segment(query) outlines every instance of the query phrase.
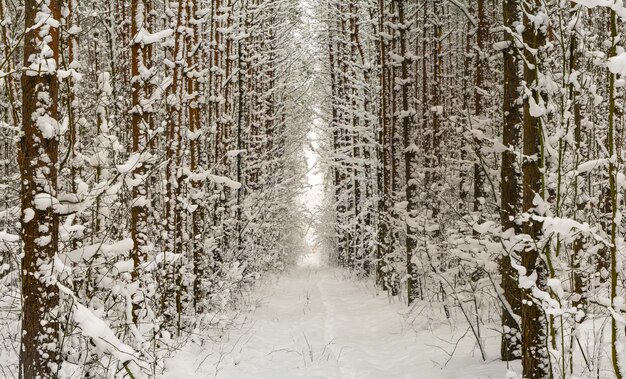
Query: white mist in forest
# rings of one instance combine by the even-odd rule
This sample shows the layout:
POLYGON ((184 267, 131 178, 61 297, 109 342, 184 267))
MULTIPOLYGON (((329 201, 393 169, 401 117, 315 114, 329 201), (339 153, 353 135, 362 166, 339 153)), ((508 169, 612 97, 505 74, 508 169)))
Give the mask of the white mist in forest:
POLYGON ((324 254, 316 243, 315 224, 316 215, 319 213, 322 205, 324 193, 323 188, 323 174, 319 168, 318 136, 316 131, 321 121, 317 118, 313 118, 312 123, 312 127, 307 136, 307 144, 304 149, 304 153, 307 161, 307 187, 302 199, 308 221, 308 225, 306 237, 308 251, 304 251, 299 261, 299 266, 310 267, 319 267, 323 265, 326 260, 324 254))
MULTIPOLYGON (((324 204, 324 177, 323 170, 319 167, 321 162, 319 141, 320 137, 318 131, 324 129, 326 123, 321 117, 320 100, 311 96, 309 104, 310 117, 308 125, 308 131, 303 149, 303 153, 306 160, 306 167, 307 171, 305 189, 300 199, 306 220, 307 228, 305 232, 305 250, 301 254, 297 265, 303 267, 320 267, 325 265, 328 261, 327 253, 319 242, 319 234, 317 229, 324 204)), ((297 34, 301 41, 317 39, 316 31, 322 27, 319 23, 316 13, 316 3, 309 0, 300 0, 300 6, 302 23, 295 33, 297 34)), ((311 65, 304 75, 314 75, 308 77, 306 81, 314 88, 315 82, 324 68, 318 62, 311 65)), ((304 47, 310 56, 310 62, 317 62, 316 57, 323 53, 316 44, 312 43, 304 47)))

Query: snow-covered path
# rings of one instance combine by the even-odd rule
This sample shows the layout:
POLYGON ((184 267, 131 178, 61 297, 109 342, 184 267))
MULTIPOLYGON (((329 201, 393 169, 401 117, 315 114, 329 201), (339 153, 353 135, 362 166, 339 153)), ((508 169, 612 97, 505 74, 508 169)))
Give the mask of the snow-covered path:
POLYGON ((465 332, 464 327, 454 328, 443 320, 419 316, 420 311, 414 311, 418 316, 407 317, 408 308, 398 303, 390 303, 385 294, 376 295, 372 286, 357 284, 343 277, 344 273, 337 269, 323 269, 300 268, 286 274, 275 283, 259 290, 256 309, 250 315, 251 321, 242 328, 230 332, 224 340, 203 348, 187 348, 167 363, 168 371, 164 378, 175 379, 192 378, 269 379, 322 378, 326 379, 459 378, 502 378, 506 372, 505 365, 494 360, 489 364, 482 363, 477 352, 472 353, 474 343, 469 335, 462 339, 452 360, 446 365, 449 356, 443 351, 452 351, 456 343, 465 332))

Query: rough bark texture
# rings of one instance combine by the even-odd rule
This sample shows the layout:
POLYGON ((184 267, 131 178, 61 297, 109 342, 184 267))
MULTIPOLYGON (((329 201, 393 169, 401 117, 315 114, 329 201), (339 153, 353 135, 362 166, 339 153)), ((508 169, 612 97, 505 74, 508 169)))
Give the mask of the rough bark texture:
MULTIPOLYGON (((522 289, 522 354, 523 376, 530 379, 547 378, 549 371, 546 330, 547 322, 543 309, 533 295, 533 290, 546 291, 547 269, 536 244, 532 244, 526 247, 522 253, 522 264, 526 269, 528 277, 535 272, 537 276, 534 288, 522 289)), ((535 213, 535 207, 534 200, 536 196, 542 196, 542 177, 541 170, 542 166, 541 135, 541 118, 531 116, 530 99, 526 98, 524 104, 523 127, 523 153, 524 157, 523 170, 523 211, 531 214, 535 213)), ((536 0, 525 10, 523 22, 526 28, 523 34, 524 42, 527 46, 525 53, 526 64, 524 70, 524 77, 526 85, 530 87, 531 95, 537 103, 541 94, 537 87, 538 74, 537 59, 538 49, 543 46, 545 40, 544 31, 535 27, 528 15, 535 15, 541 4, 541 0, 536 0)), ((532 219, 524 223, 523 230, 535 242, 539 239, 541 232, 541 224, 532 219)))
MULTIPOLYGON (((485 13, 485 0, 477 0, 477 22, 476 41, 475 52, 476 56, 474 80, 474 112, 475 118, 473 127, 484 132, 485 127, 482 118, 484 110, 482 93, 485 82, 485 75, 488 67, 487 58, 484 56, 486 44, 489 34, 489 30, 485 13)), ((487 194, 485 190, 486 175, 481 163, 478 160, 474 165, 474 206, 473 210, 478 213, 481 222, 483 218, 481 214, 485 198, 487 194)), ((480 147, 481 141, 475 137, 475 144, 480 147)))
MULTIPOLYGON (((140 67, 144 65, 147 52, 145 47, 140 43, 133 41, 131 49, 131 68, 132 100, 131 122, 132 130, 132 152, 136 154, 144 154, 147 147, 146 122, 146 115, 140 102, 145 98, 145 87, 140 74, 140 67)), ((138 184, 134 185, 131 192, 132 199, 131 222, 131 233, 134 245, 131 255, 135 268, 132 272, 133 281, 139 280, 138 271, 140 264, 146 260, 145 249, 147 242, 147 212, 144 202, 146 198, 146 189, 144 180, 140 180, 138 184)), ((144 5, 142 0, 132 0, 131 5, 131 38, 135 38, 140 29, 144 27, 143 20, 144 15, 139 10, 143 9, 144 5)), ((137 164, 132 171, 135 178, 142 177, 145 173, 145 169, 142 164, 137 164)), ((133 302, 133 322, 138 323, 140 304, 133 302)))
MULTIPOLYGON (((389 276, 388 257, 391 251, 392 237, 390 221, 391 199, 391 144, 390 129, 388 120, 389 106, 389 85, 387 77, 388 68, 387 65, 387 55, 388 45, 384 38, 379 38, 380 80, 380 85, 381 91, 379 113, 379 122, 381 131, 379 143, 381 147, 382 164, 381 187, 382 187, 380 204, 381 212, 381 220, 379 228, 379 248, 377 268, 378 279, 384 290, 389 289, 389 276)), ((384 29, 384 18, 385 0, 378 0, 378 8, 379 30, 381 33, 384 29)))
MULTIPOLYGON (((521 73, 517 49, 514 47, 513 36, 508 34, 507 39, 511 46, 503 51, 504 82, 503 105, 504 120, 503 131, 503 144, 511 149, 502 153, 501 182, 501 221, 503 232, 513 228, 517 233, 521 231, 515 220, 519 212, 521 188, 521 177, 515 154, 521 142, 521 130, 522 116, 520 110, 520 97, 521 73)), ((508 361, 520 358, 520 350, 519 327, 518 322, 512 312, 516 315, 520 314, 521 303, 517 272, 511 265, 512 251, 505 251, 500 261, 501 286, 506 303, 502 309, 502 323, 504 332, 501 341, 501 360, 508 361)), ((512 30, 514 22, 518 20, 520 15, 519 0, 507 0, 504 4, 504 26, 512 30)))
MULTIPOLYGON (((608 151, 610 158, 608 171, 609 181, 611 217, 610 220, 610 236, 611 240, 610 253, 610 294, 611 304, 615 309, 619 306, 613 303, 617 298, 618 294, 617 289, 618 282, 617 267, 618 221, 618 198, 616 178, 617 171, 615 150, 615 137, 616 91, 615 75, 609 72, 609 118, 608 133, 607 137, 608 141, 608 151)), ((614 373, 616 379, 622 379, 622 369, 620 366, 619 357, 621 348, 620 336, 623 336, 623 326, 619 325, 615 317, 611 317, 611 354, 614 373)), ((616 41, 618 35, 616 13, 612 9, 610 21, 610 29, 612 40, 616 41)), ((614 41, 609 56, 613 57, 617 55, 617 48, 614 41)))
MULTIPOLYGON (((400 120, 402 127, 402 134, 404 145, 404 156, 406 188, 407 210, 407 217, 414 218, 418 209, 417 186, 417 149, 414 140, 414 129, 413 114, 409 107, 409 68, 411 63, 407 57, 407 28, 405 24, 405 8, 403 0, 398 0, 397 5, 400 28, 400 56, 404 58, 401 65, 401 103, 400 120)), ((412 260, 417 248, 417 231, 411 225, 410 220, 407 220, 406 233, 406 257, 407 279, 407 293, 409 304, 413 302, 417 297, 417 292, 415 289, 417 281, 416 274, 416 268, 412 260)))
POLYGON ((57 366, 60 358, 57 352, 59 345, 59 329, 58 318, 59 292, 54 280, 53 259, 58 250, 59 218, 54 212, 50 196, 55 197, 57 188, 58 141, 55 130, 50 136, 50 129, 44 134, 45 127, 38 125, 38 121, 48 123, 53 129, 57 119, 58 79, 54 68, 50 71, 42 65, 44 60, 58 62, 59 44, 58 29, 48 25, 32 28, 46 4, 53 19, 60 20, 59 3, 55 0, 46 1, 44 6, 40 1, 28 0, 25 4, 25 23, 27 30, 24 46, 24 66, 29 68, 22 76, 22 105, 23 134, 18 144, 22 186, 21 219, 22 223, 21 234, 24 251, 22 262, 22 285, 23 311, 19 377, 25 379, 36 378, 43 379, 56 377, 57 366), (44 57, 42 51, 42 36, 46 35, 50 37, 46 43, 53 55, 44 57))

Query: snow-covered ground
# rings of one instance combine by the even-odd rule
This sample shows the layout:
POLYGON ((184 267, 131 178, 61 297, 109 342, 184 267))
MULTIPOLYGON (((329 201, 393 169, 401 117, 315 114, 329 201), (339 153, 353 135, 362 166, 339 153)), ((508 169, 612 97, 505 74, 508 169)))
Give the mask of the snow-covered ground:
POLYGON ((339 269, 317 267, 316 257, 306 257, 302 266, 287 273, 277 280, 262 287, 254 294, 255 304, 242 327, 233 329, 218 342, 207 343, 204 347, 189 345, 165 363, 168 370, 161 378, 174 379, 218 378, 249 379, 339 378, 343 379, 442 378, 505 378, 507 371, 506 363, 498 361, 498 335, 494 332, 487 336, 486 346, 491 346, 490 357, 484 364, 470 334, 465 335, 466 326, 449 324, 443 316, 426 315, 417 308, 410 313, 406 306, 398 302, 390 302, 385 293, 377 294, 373 285, 347 278, 345 272, 339 269))

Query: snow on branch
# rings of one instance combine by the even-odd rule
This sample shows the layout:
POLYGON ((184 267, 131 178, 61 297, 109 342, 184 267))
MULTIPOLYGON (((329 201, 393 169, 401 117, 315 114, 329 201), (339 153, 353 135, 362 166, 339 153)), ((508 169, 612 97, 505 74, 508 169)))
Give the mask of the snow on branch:
POLYGON ((133 42, 145 45, 143 46, 153 44, 169 37, 173 35, 173 29, 165 29, 161 31, 153 33, 148 32, 145 28, 141 28, 135 37, 133 42))

